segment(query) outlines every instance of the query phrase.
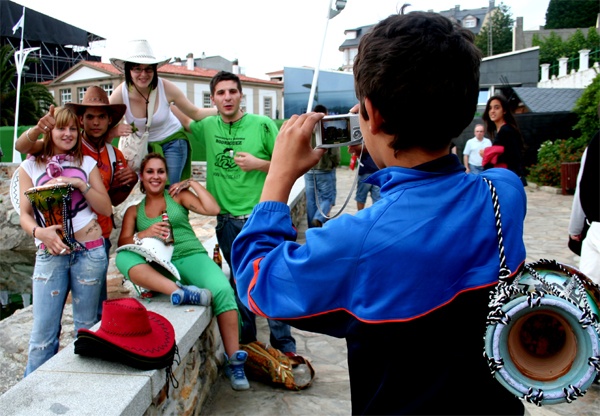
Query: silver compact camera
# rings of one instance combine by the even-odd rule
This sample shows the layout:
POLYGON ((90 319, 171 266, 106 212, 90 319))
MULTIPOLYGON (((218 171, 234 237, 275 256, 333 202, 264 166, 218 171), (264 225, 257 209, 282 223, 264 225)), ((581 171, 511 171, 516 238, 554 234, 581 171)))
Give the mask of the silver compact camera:
POLYGON ((363 138, 359 124, 358 114, 349 114, 326 116, 319 121, 315 127, 315 139, 317 148, 330 148, 347 146, 360 144, 363 138))

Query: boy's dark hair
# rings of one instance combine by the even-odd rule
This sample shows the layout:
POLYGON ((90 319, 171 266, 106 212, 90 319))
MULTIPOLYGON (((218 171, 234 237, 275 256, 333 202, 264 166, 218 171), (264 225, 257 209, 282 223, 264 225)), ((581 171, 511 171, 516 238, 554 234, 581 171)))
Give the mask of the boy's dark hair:
POLYGON ((355 76, 355 90, 361 106, 361 117, 368 119, 364 104, 365 98, 369 98, 384 120, 382 128, 385 133, 395 136, 391 145, 396 151, 416 147, 432 150, 447 149, 451 139, 457 137, 472 120, 475 113, 479 90, 479 70, 482 54, 473 42, 474 38, 472 33, 438 14, 426 12, 412 12, 408 14, 392 15, 380 22, 361 39, 353 69, 355 76))
POLYGON ((211 95, 214 95, 216 86, 219 82, 224 81, 234 81, 237 83, 237 87, 240 93, 242 93, 242 85, 239 77, 235 74, 225 71, 220 71, 211 79, 210 84, 210 91, 211 95))
MULTIPOLYGON (((131 75, 131 68, 141 65, 139 63, 127 62, 127 60, 124 64, 124 72, 126 84, 129 87, 133 85, 133 81, 131 75)), ((157 64, 147 65, 152 67, 154 75, 151 82, 150 86, 151 90, 156 89, 158 84, 158 75, 157 70, 158 66, 157 64)))
POLYGON ((327 114, 327 108, 323 105, 319 104, 315 106, 313 111, 319 113, 327 114))

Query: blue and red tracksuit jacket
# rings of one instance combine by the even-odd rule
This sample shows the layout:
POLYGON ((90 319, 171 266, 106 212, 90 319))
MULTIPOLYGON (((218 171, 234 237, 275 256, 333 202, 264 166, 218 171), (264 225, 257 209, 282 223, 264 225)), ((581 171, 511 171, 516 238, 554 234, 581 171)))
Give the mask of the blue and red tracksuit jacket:
MULTIPOLYGON (((259 203, 232 247, 232 264, 240 298, 255 314, 286 322, 302 329, 347 339, 353 414, 523 414, 523 405, 491 377, 483 356, 483 339, 489 292, 497 282, 499 267, 498 241, 491 195, 487 185, 480 176, 466 173, 454 154, 412 169, 391 166, 375 173, 366 180, 381 188, 381 201, 353 215, 345 214, 319 228, 307 229, 305 245, 296 243, 297 233, 292 223, 288 206, 278 202, 259 203)), ((501 208, 503 237, 508 266, 514 272, 524 260, 523 225, 526 212, 526 196, 520 179, 508 169, 492 169, 482 173, 496 186, 501 208)))

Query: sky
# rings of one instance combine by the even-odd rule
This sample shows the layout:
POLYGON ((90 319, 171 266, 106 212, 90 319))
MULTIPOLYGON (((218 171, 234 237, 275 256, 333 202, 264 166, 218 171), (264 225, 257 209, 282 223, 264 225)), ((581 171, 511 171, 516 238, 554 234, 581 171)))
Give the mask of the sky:
MULTIPOLYGON (((323 70, 339 68, 344 62, 339 47, 345 40, 344 30, 373 24, 398 11, 405 2, 411 4, 407 11, 421 10, 438 12, 451 9, 460 4, 460 10, 488 7, 488 0, 348 0, 345 9, 333 19, 325 19, 332 0, 219 0, 215 1, 197 0, 140 1, 122 0, 104 0, 96 2, 77 0, 12 0, 17 3, 108 39, 101 55, 108 59, 124 41, 135 39, 147 39, 157 56, 178 57, 184 60, 190 52, 198 59, 203 53, 207 56, 221 56, 231 61, 237 59, 245 75, 268 80, 266 73, 281 70, 285 67, 318 66, 323 70)), ((545 23, 545 15, 549 0, 503 0, 504 5, 509 6, 513 18, 524 17, 524 30, 536 29, 545 23)), ((502 2, 496 0, 496 7, 502 2)))

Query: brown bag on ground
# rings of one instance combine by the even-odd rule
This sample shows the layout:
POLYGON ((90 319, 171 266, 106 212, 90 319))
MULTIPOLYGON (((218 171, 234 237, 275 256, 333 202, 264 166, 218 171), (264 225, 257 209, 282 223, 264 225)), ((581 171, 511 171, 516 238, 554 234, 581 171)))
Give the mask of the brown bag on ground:
POLYGON ((259 341, 254 341, 252 343, 241 345, 241 349, 247 352, 248 356, 245 366, 245 374, 251 379, 273 385, 283 387, 290 390, 300 390, 308 388, 311 385, 315 375, 315 371, 309 361, 299 355, 291 359, 278 350, 259 341), (297 373, 305 370, 304 364, 308 370, 310 376, 302 377, 297 373), (298 367, 299 371, 295 374, 291 366, 298 367), (301 378, 305 380, 300 381, 301 378))

